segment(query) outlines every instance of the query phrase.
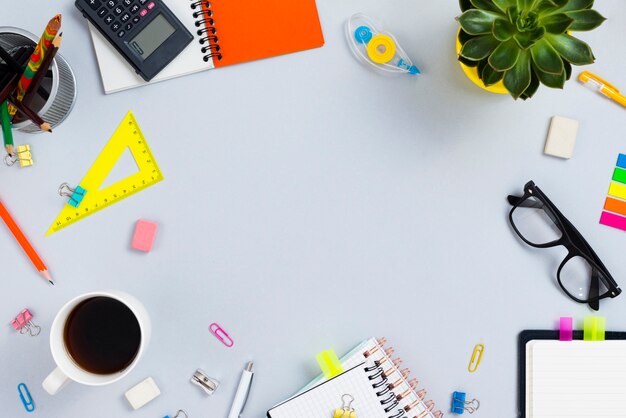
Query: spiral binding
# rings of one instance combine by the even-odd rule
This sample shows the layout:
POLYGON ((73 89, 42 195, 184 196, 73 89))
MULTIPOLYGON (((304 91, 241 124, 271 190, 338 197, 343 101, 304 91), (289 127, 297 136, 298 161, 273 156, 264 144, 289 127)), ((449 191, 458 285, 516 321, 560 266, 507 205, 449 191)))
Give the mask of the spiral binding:
POLYGON ((217 31, 215 27, 215 21, 213 18, 213 12, 211 9, 211 3, 207 0, 190 0, 193 2, 189 5, 193 11, 192 15, 195 20, 196 18, 195 25, 198 29, 195 33, 201 38, 197 41, 202 45, 200 49, 203 56, 203 60, 207 62, 214 57, 221 61, 223 55, 220 51, 219 40, 216 35, 217 31))
POLYGON ((444 414, 440 411, 433 411, 435 403, 431 400, 425 401, 426 391, 422 389, 417 391, 417 379, 407 380, 409 376, 410 372, 407 368, 400 370, 399 367, 402 361, 399 357, 392 360, 391 357, 394 352, 393 347, 383 350, 383 346, 386 342, 384 338, 377 341, 379 345, 363 354, 366 359, 379 351, 382 358, 374 360, 372 364, 364 368, 379 401, 389 418, 429 418, 433 417, 438 418, 442 418, 444 414), (422 405, 422 411, 417 415, 409 416, 409 413, 419 405, 422 405), (409 387, 398 395, 394 389, 399 389, 402 383, 409 387), (415 399, 406 405, 401 407, 402 402, 412 398, 415 399), (393 376, 400 374, 400 378, 390 380, 393 376))

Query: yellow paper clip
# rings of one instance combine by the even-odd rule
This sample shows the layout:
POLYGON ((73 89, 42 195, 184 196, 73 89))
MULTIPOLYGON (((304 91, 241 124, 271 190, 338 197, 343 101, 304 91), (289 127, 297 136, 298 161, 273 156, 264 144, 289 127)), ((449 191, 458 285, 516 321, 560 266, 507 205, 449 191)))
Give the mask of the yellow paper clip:
POLYGON ((625 107, 626 107, 626 96, 622 95, 618 89, 614 86, 598 76, 588 71, 583 71, 579 76, 579 80, 583 83, 587 84, 590 83, 590 85, 596 87, 597 90, 608 98, 615 101, 625 107))
POLYGON ((468 370, 471 374, 472 373, 476 371, 482 359, 482 358, 484 351, 484 345, 480 343, 475 345, 471 358, 470 362, 468 366, 468 370))
POLYGON ((30 146, 26 144, 27 145, 21 145, 17 147, 17 152, 14 156, 6 155, 4 161, 7 166, 11 166, 18 162, 20 163, 20 167, 28 167, 34 164, 31 152, 30 151, 30 146))

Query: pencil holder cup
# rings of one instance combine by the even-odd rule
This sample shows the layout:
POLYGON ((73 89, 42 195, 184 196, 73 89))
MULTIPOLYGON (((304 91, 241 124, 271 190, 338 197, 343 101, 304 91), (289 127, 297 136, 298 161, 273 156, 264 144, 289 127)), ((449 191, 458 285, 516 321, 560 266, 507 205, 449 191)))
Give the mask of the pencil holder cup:
MULTIPOLYGON (((47 98, 37 94, 32 102, 32 108, 53 128, 57 126, 68 116, 74 105, 76 98, 76 82, 74 74, 68 63, 61 55, 57 54, 51 64, 48 73, 44 76, 41 86, 48 94, 47 98)), ((35 47, 40 39, 33 34, 20 28, 10 27, 0 27, 0 45, 9 52, 22 47, 35 47)), ((36 133, 41 132, 40 128, 28 120, 13 123, 14 129, 27 133, 36 133)))

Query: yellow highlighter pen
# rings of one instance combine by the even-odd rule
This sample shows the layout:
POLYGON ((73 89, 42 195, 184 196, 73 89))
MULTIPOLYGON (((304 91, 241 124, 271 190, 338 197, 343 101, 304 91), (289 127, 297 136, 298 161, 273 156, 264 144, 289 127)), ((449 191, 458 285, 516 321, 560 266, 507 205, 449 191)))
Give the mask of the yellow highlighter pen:
POLYGON ((595 87, 600 93, 604 95, 610 99, 615 101, 625 107, 626 107, 626 96, 622 95, 618 89, 603 79, 592 73, 588 71, 583 71, 578 77, 581 82, 591 87, 595 87))

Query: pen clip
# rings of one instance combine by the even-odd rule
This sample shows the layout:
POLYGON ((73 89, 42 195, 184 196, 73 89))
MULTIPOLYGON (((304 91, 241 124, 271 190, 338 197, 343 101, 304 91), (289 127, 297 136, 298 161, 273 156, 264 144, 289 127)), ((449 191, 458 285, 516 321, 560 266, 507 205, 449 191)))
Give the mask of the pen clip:
POLYGON ((579 76, 579 80, 584 83, 591 82, 596 85, 601 89, 604 87, 611 89, 614 93, 619 93, 619 90, 614 86, 602 78, 588 71, 583 71, 579 76))

